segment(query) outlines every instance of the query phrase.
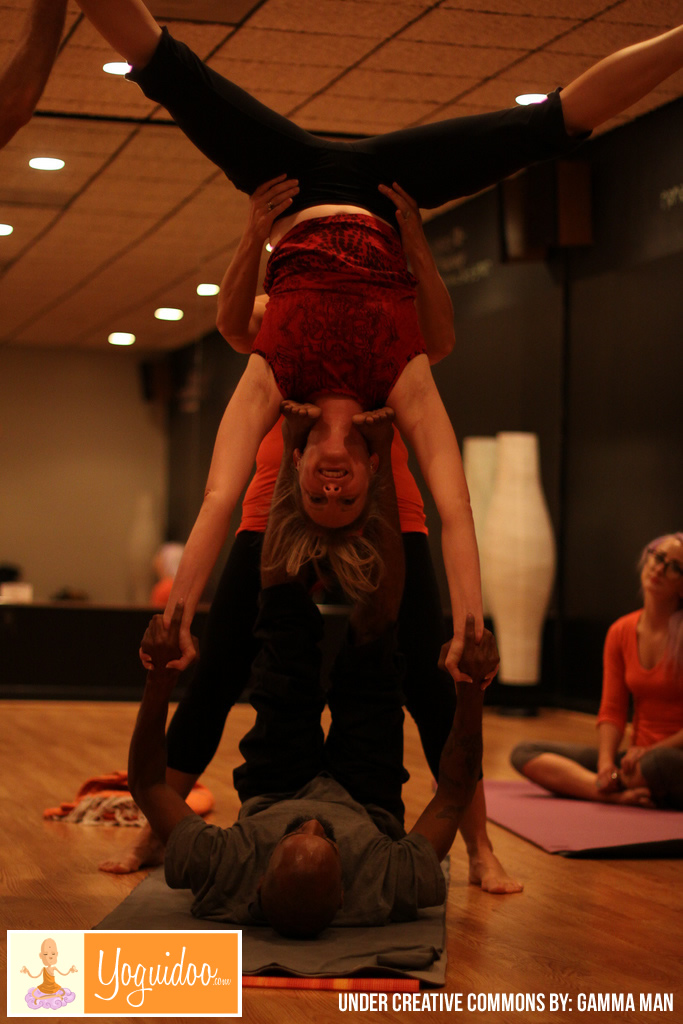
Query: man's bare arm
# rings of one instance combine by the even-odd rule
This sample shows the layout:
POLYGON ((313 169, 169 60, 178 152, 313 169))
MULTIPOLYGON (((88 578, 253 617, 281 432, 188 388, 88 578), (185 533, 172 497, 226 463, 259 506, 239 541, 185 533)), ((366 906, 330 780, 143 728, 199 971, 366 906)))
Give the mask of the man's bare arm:
POLYGON ((134 799, 145 815, 156 836, 165 843, 176 825, 185 817, 195 813, 178 793, 166 783, 165 775, 167 765, 165 731, 170 696, 179 675, 179 671, 166 669, 167 662, 180 656, 179 632, 182 615, 182 604, 177 604, 168 630, 164 625, 162 615, 154 615, 142 640, 142 651, 151 659, 153 667, 148 671, 145 688, 129 750, 128 771, 128 783, 134 799))
POLYGON ((456 712, 451 730, 441 756, 436 793, 411 831, 421 834, 431 842, 440 861, 448 853, 464 815, 470 804, 480 776, 482 755, 482 712, 484 696, 481 686, 482 682, 498 666, 498 653, 494 636, 486 629, 480 641, 476 642, 474 617, 469 615, 466 624, 464 649, 460 662, 461 671, 472 678, 472 683, 456 683, 458 699, 456 712))

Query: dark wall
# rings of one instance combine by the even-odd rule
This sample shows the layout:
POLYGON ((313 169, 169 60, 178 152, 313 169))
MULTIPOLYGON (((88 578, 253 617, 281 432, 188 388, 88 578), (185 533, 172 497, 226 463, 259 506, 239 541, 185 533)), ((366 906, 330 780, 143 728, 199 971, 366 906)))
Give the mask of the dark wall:
POLYGON ((590 144, 594 192, 594 246, 571 257, 571 338, 568 373, 566 608, 569 614, 612 619, 637 604, 637 586, 633 568, 639 550, 654 536, 680 528, 683 521, 683 404, 680 385, 683 379, 683 103, 676 102, 590 144))
MULTIPOLYGON (((186 541, 201 506, 217 430, 225 408, 246 365, 246 357, 235 352, 217 332, 213 332, 195 344, 173 353, 170 359, 172 387, 169 408, 169 494, 167 519, 169 537, 186 541)), ((241 517, 241 499, 232 518, 226 545, 206 588, 205 599, 211 599, 241 517)))
POLYGON ((556 650, 544 653, 544 694, 563 706, 595 707, 600 686, 602 641, 609 622, 639 605, 636 559, 643 545, 656 535, 682 528, 683 514, 681 385, 683 378, 683 103, 679 101, 584 145, 576 157, 590 162, 592 180, 593 244, 570 250, 551 249, 544 260, 504 265, 500 221, 501 190, 489 192, 427 225, 427 232, 454 302, 458 347, 455 355, 434 371, 460 440, 470 434, 520 429, 539 433, 543 483, 558 541, 558 579, 550 614, 557 626, 545 635, 556 650))
MULTIPOLYGON (((428 225, 428 236, 453 301, 456 331, 456 347, 451 357, 434 367, 435 378, 460 442, 468 435, 493 435, 499 431, 532 431, 539 435, 544 488, 553 522, 558 529, 560 510, 560 446, 563 343, 562 332, 562 284, 555 279, 553 268, 545 263, 504 264, 502 260, 498 194, 492 190, 428 225)), ((434 555, 446 604, 447 591, 438 548, 438 518, 432 502, 428 499, 429 518, 434 555)))

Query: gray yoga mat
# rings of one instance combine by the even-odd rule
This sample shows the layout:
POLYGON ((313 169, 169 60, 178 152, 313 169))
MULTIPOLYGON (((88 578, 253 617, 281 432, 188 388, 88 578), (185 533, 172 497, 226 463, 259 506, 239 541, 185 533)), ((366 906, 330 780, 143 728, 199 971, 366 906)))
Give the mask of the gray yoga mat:
MULTIPOLYGON (((242 947, 243 974, 286 974, 311 978, 356 976, 411 978, 419 980, 425 987, 445 985, 445 906, 423 910, 418 920, 364 928, 328 928, 316 940, 296 940, 283 938, 268 927, 244 927, 242 947)), ((219 929, 230 925, 195 918, 190 911, 193 898, 189 891, 168 889, 161 867, 152 871, 127 898, 95 927, 110 930, 151 929, 168 930, 219 929)), ((448 861, 443 861, 442 868, 448 883, 448 861)))

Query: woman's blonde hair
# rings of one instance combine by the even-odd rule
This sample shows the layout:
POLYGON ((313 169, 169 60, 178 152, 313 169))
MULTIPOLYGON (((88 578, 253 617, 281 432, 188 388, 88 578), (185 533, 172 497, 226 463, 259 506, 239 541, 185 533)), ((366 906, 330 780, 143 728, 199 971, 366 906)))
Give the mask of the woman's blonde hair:
MULTIPOLYGON (((669 619, 668 628, 668 635, 667 654, 677 670, 683 670, 683 599, 680 599, 677 611, 673 613, 669 619)), ((638 568, 641 572, 650 553, 659 546, 662 542, 670 537, 674 537, 679 543, 683 544, 683 532, 674 532, 659 536, 647 544, 641 553, 638 563, 638 568)))
POLYGON ((323 527, 312 520, 303 507, 296 468, 292 465, 288 470, 284 487, 278 487, 282 491, 273 502, 270 513, 268 555, 264 568, 271 571, 284 566, 289 576, 297 576, 306 565, 311 564, 322 584, 328 584, 330 575, 335 576, 347 596, 353 603, 363 599, 376 590, 384 572, 384 565, 377 545, 376 530, 379 520, 375 490, 375 479, 371 481, 364 510, 353 522, 344 527, 336 528, 323 527))

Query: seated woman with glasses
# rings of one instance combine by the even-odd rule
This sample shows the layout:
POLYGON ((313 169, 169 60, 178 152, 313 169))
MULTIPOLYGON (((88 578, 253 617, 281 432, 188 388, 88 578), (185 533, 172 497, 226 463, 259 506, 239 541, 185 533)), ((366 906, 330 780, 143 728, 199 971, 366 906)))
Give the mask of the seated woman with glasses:
POLYGON ((602 698, 597 721, 599 739, 597 748, 558 743, 522 743, 514 749, 510 758, 514 767, 533 782, 561 795, 603 802, 683 809, 683 532, 659 537, 644 549, 639 564, 644 607, 622 617, 609 628, 605 644, 602 698), (625 731, 630 700, 634 703, 630 746, 625 750, 619 750, 625 731))

